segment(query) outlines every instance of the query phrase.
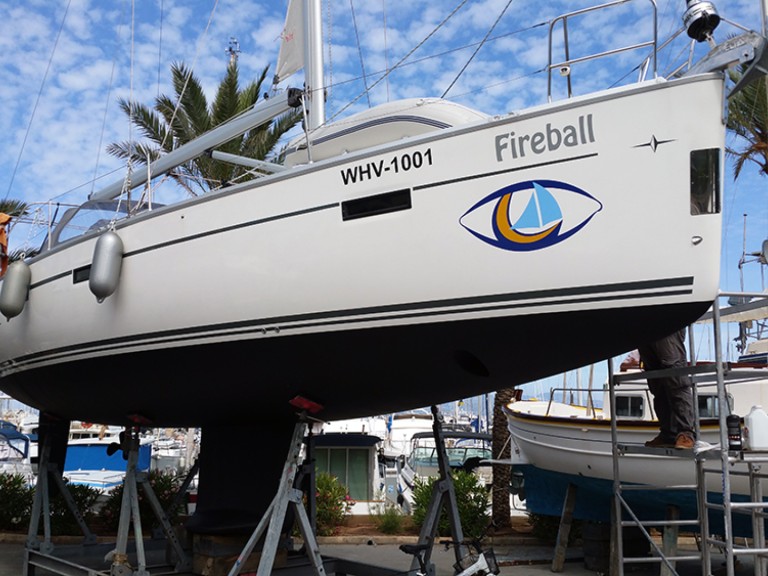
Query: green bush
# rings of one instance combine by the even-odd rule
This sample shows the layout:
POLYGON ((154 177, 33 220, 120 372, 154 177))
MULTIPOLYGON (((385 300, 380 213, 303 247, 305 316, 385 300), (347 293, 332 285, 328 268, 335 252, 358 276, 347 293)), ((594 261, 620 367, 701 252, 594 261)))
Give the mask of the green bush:
POLYGON ((25 531, 28 527, 33 501, 34 489, 28 485, 27 479, 21 474, 0 473, 0 530, 17 531, 25 531))
POLYGON ((318 536, 329 536, 334 534, 336 528, 342 524, 349 513, 354 503, 348 495, 346 487, 341 484, 336 477, 324 472, 318 472, 315 479, 316 487, 316 530, 318 536))
POLYGON ((400 507, 391 502, 388 501, 375 504, 369 507, 369 511, 374 520, 375 525, 378 531, 384 534, 392 535, 402 533, 404 528, 405 517, 400 507))
MULTIPOLYGON (((23 531, 28 529, 32 511, 35 488, 28 485, 28 481, 23 475, 0 473, 0 530, 23 531)), ((52 535, 76 535, 82 533, 78 523, 55 484, 50 483, 50 519, 52 535)), ((100 491, 88 486, 70 484, 64 480, 80 514, 87 523, 94 517, 94 507, 100 495, 100 491)), ((43 519, 40 518, 39 530, 43 530, 43 519)))
MULTIPOLYGON (((472 473, 461 470, 454 470, 452 475, 462 529, 465 538, 479 538, 483 536, 491 520, 488 511, 489 501, 489 493, 482 480, 472 473)), ((423 526, 432 496, 433 487, 438 478, 433 477, 426 479, 416 479, 413 491, 413 521, 420 531, 423 526)), ((438 523, 438 536, 450 536, 450 526, 447 514, 444 506, 438 523)))
MULTIPOLYGON (((149 483, 167 517, 172 524, 178 519, 179 509, 167 510, 181 484, 182 480, 177 474, 157 470, 149 472, 149 483)), ((114 489, 109 495, 101 510, 101 516, 106 528, 115 532, 118 528, 124 488, 123 483, 114 489)), ((142 530, 146 532, 161 525, 156 518, 142 485, 137 485, 138 490, 139 510, 141 518, 142 530)))
MULTIPOLYGON (((51 534, 56 535, 77 535, 82 534, 79 524, 69 508, 64 497, 57 488, 52 488, 50 502, 51 510, 51 534)), ((95 514, 94 508, 101 495, 100 491, 90 486, 70 483, 65 479, 68 490, 74 501, 77 508, 85 523, 89 525, 95 514)))

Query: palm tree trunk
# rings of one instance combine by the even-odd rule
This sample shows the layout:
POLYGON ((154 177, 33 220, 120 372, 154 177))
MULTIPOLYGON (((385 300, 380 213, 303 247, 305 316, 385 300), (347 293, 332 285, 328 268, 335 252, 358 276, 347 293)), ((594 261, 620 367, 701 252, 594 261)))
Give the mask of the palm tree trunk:
MULTIPOLYGON (((507 464, 493 464, 492 504, 492 519, 497 528, 507 528, 511 526, 510 494, 511 466, 507 464)), ((509 435, 506 418, 503 412, 503 407, 511 401, 515 393, 515 388, 507 388, 496 391, 494 401, 492 437, 493 453, 493 458, 497 460, 508 460, 511 454, 510 450, 509 435)))

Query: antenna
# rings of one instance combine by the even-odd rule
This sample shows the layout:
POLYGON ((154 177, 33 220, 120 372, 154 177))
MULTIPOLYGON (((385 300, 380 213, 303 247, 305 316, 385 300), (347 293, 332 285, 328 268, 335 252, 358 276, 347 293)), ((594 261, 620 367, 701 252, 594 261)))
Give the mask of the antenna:
POLYGON ((238 59, 241 52, 239 42, 236 37, 230 37, 229 45, 225 52, 229 55, 229 64, 232 65, 236 64, 238 59))

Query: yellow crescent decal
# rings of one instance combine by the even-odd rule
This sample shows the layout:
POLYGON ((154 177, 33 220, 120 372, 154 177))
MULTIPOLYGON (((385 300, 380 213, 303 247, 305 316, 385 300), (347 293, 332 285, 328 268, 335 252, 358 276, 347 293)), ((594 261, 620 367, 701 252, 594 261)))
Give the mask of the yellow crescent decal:
POLYGON ((511 193, 502 195, 496 208, 495 219, 496 225, 501 235, 508 240, 512 242, 525 244, 536 242, 550 235, 559 225, 560 221, 556 222, 550 227, 538 233, 529 235, 525 235, 518 232, 511 227, 508 216, 509 205, 511 197, 511 193))

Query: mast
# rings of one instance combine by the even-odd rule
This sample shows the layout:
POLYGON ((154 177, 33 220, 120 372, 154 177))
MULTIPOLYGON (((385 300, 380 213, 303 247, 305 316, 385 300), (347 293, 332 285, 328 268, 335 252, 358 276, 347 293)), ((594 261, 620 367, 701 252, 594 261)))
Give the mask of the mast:
POLYGON ((323 50, 321 0, 304 0, 304 38, 305 90, 308 103, 307 107, 308 117, 308 129, 311 131, 325 123, 325 96, 323 50))

